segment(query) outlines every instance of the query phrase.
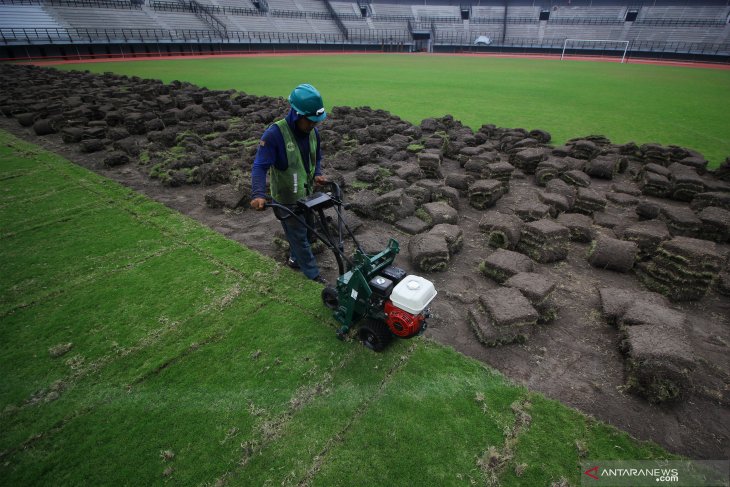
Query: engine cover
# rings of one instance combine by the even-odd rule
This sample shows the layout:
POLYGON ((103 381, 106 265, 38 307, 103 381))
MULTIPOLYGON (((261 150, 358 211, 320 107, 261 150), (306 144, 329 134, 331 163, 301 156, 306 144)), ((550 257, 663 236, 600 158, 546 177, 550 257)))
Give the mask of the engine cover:
POLYGON ((421 332, 425 321, 425 317, 423 313, 415 315, 401 309, 394 305, 391 300, 386 300, 384 307, 384 311, 386 315, 386 324, 393 334, 402 338, 411 338, 421 332))
POLYGON ((437 293, 432 282, 419 276, 413 275, 408 275, 399 282, 393 289, 390 295, 390 299, 395 306, 413 315, 421 314, 435 297, 437 293))

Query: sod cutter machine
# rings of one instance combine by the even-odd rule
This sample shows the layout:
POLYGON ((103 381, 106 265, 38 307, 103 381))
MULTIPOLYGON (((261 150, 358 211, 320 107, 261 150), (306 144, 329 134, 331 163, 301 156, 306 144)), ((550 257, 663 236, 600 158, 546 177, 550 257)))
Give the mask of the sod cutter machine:
POLYGON ((330 191, 315 193, 299 200, 292 206, 286 206, 271 202, 265 205, 279 210, 288 218, 295 218, 302 224, 333 253, 338 265, 339 275, 335 287, 327 286, 322 292, 323 303, 333 311, 333 316, 341 325, 337 332, 339 338, 344 339, 351 327, 359 325, 358 337, 365 346, 375 351, 382 351, 393 337, 410 338, 423 333, 427 326, 426 320, 429 316, 428 306, 437 294, 433 283, 426 279, 415 275, 409 275, 402 269, 392 265, 400 249, 398 242, 391 237, 386 248, 377 254, 367 254, 359 244, 342 216, 343 205, 341 189, 336 183, 328 182, 330 191), (351 259, 345 255, 343 241, 345 231, 357 247, 351 259), (326 216, 324 212, 330 208, 334 209, 337 219, 326 216))

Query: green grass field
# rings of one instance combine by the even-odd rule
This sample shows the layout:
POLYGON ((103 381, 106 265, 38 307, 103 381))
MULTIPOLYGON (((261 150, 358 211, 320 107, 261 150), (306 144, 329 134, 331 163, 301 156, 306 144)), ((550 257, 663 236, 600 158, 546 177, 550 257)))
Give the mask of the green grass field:
POLYGON ((0 131, 0 366, 0 485, 359 485, 544 485, 563 479, 578 486, 581 460, 669 458, 667 453, 514 384, 486 366, 426 339, 399 340, 381 354, 335 339, 336 325, 319 300, 320 287, 282 266, 147 198, 0 131))
POLYGON ((561 144, 572 138, 601 133, 616 143, 628 142, 674 144, 699 150, 716 167, 730 154, 730 70, 722 70, 598 62, 391 54, 387 55, 327 55, 114 62, 59 66, 60 69, 87 69, 94 72, 110 71, 170 81, 178 79, 214 89, 236 89, 255 95, 286 96, 296 84, 310 82, 322 92, 326 105, 368 106, 385 109, 413 123, 419 123, 423 118, 450 115, 475 129, 488 122, 504 127, 540 128, 551 132, 554 143, 561 144))

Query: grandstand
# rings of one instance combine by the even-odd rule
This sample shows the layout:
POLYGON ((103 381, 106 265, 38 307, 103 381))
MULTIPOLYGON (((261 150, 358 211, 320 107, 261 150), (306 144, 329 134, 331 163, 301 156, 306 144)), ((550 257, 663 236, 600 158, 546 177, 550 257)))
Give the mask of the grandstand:
MULTIPOLYGON (((558 52, 566 39, 597 39, 629 42, 629 55, 707 59, 723 62, 730 61, 730 2, 726 0, 653 0, 649 2, 603 0, 433 0, 428 2, 411 0, 0 0, 0 58, 13 59, 57 56, 72 58, 116 55, 137 56, 182 53, 218 53, 261 50, 359 50, 461 52, 558 52), (489 45, 475 46, 474 40, 484 35, 493 41, 489 45)), ((588 54, 605 54, 617 48, 614 42, 602 47, 575 47, 588 54)))

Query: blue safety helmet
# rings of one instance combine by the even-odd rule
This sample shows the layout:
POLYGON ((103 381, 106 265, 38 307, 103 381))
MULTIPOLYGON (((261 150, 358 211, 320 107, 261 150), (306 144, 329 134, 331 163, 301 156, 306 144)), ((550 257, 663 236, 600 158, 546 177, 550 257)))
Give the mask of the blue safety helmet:
POLYGON ((324 108, 322 97, 316 88, 309 84, 300 84, 289 95, 288 100, 292 108, 300 115, 314 122, 320 122, 324 120, 327 115, 324 108))

